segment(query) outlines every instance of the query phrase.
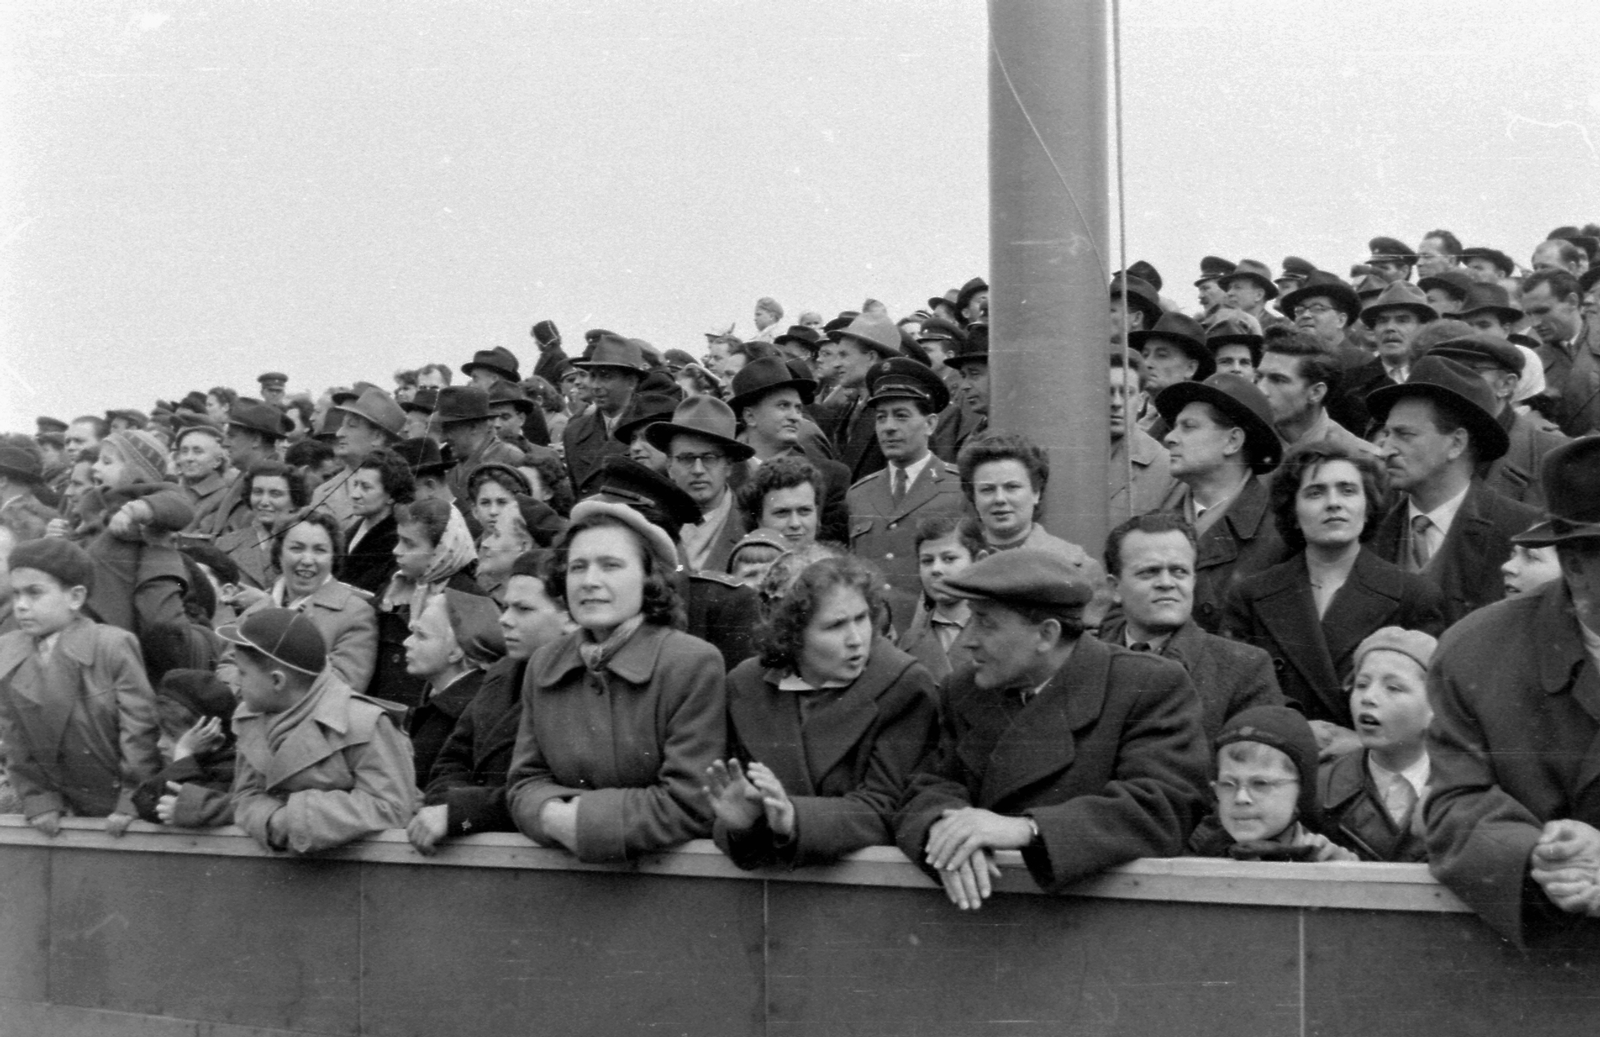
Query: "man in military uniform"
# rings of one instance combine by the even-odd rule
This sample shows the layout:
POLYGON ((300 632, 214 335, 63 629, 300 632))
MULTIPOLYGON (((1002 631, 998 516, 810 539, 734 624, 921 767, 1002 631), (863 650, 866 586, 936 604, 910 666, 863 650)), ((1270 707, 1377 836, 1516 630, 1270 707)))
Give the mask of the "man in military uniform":
POLYGON ((262 401, 273 406, 282 407, 284 402, 287 379, 287 375, 280 372, 267 372, 258 377, 262 401))
POLYGON ((839 369, 839 390, 816 410, 816 422, 832 441, 839 459, 850 470, 852 479, 858 480, 883 468, 886 461, 876 438, 873 411, 867 404, 867 374, 878 361, 900 354, 900 333, 890 321, 859 315, 846 326, 829 333, 837 345, 839 369))
POLYGON ((1418 257, 1416 253, 1398 239, 1379 235, 1369 241, 1369 257, 1366 264, 1379 278, 1388 283, 1410 282, 1418 257))
POLYGON ((1218 310, 1229 305, 1227 294, 1219 283, 1219 279, 1234 271, 1236 264, 1220 257, 1208 255, 1201 258, 1201 276, 1194 282, 1201 308, 1199 319, 1203 322, 1209 321, 1218 310))

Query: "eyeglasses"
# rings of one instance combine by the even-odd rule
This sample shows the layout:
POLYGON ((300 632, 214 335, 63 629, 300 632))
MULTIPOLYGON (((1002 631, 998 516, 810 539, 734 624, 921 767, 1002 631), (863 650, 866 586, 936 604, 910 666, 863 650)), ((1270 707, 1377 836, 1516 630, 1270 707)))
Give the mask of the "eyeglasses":
POLYGON ((1296 315, 1306 314, 1315 316, 1319 316, 1328 313, 1335 312, 1335 308, 1325 303, 1312 303, 1297 307, 1295 311, 1296 315))
POLYGON ((671 461, 687 470, 692 470, 697 464, 709 470, 719 467, 728 463, 728 459, 724 454, 713 452, 696 454, 692 453, 679 453, 670 455, 671 461))
POLYGON ((1295 778, 1270 779, 1266 778, 1251 778, 1242 783, 1230 779, 1209 782, 1211 789, 1221 799, 1234 799, 1242 787, 1248 792, 1252 800, 1260 800, 1286 785, 1298 785, 1299 781, 1295 778))

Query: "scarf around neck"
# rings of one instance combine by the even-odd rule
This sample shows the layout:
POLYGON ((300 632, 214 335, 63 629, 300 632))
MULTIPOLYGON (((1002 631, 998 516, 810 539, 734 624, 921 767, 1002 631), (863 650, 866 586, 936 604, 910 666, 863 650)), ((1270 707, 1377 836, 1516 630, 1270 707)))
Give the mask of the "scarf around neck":
POLYGON ((578 644, 579 654, 589 672, 597 674, 603 671, 609 662, 642 625, 645 619, 642 612, 619 624, 604 641, 594 641, 592 631, 584 628, 578 644))

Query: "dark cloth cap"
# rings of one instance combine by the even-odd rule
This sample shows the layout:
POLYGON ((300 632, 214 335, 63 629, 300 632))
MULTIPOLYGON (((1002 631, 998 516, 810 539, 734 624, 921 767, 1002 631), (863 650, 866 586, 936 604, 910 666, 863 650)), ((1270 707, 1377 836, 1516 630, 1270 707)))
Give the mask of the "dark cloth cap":
POLYGON ((1232 272, 1236 268, 1236 264, 1222 257, 1207 255, 1200 260, 1201 277, 1194 282, 1194 286, 1198 287, 1209 281, 1215 281, 1232 272))
POLYGON ((1159 293, 1164 286, 1164 282, 1158 270, 1146 260, 1137 260, 1128 266, 1126 274, 1139 278, 1147 282, 1159 293))
POLYGON ((955 596, 971 599, 986 599, 1017 608, 1071 609, 1084 607, 1094 598, 1095 584, 1084 561, 1059 550, 1023 547, 996 552, 970 566, 958 575, 946 578, 945 585, 955 596))
POLYGON ((943 364, 948 367, 959 369, 968 363, 979 362, 987 364, 989 359, 989 323, 982 321, 975 321, 967 327, 965 339, 955 341, 955 348, 948 352, 943 364))
POLYGON ((663 359, 667 366, 675 371, 680 369, 684 366, 698 362, 693 355, 683 349, 673 348, 665 351, 663 359))
POLYGON ((1439 343, 1428 350, 1426 354, 1443 357, 1465 364, 1475 362, 1488 361, 1496 364, 1506 371, 1520 375, 1527 363, 1523 352, 1501 335, 1489 332, 1477 332, 1472 335, 1439 343))
POLYGON ((773 356, 747 362, 733 377, 731 385, 732 395, 728 401, 730 407, 737 416, 746 407, 758 403, 764 396, 779 389, 790 388, 797 390, 804 405, 810 405, 815 398, 816 382, 812 379, 795 377, 784 358, 773 356))
POLYGON ((1459 255, 1459 259, 1464 262, 1469 259, 1478 258, 1490 260, 1502 277, 1511 277, 1515 272, 1516 264, 1505 252, 1485 247, 1471 247, 1463 249, 1459 255))
POLYGON ((891 357, 874 364, 867 374, 868 406, 892 399, 910 399, 920 403, 930 414, 938 414, 948 406, 950 401, 949 388, 941 377, 928 366, 908 357, 891 357))
POLYGON ((447 587, 443 592, 448 622, 459 646, 468 662, 479 669, 487 669, 506 655, 506 647, 499 621, 500 610, 490 598, 447 587))
POLYGON ((46 416, 38 416, 36 420, 36 427, 40 434, 49 432, 64 433, 68 430, 68 423, 57 418, 46 416))
POLYGON ((1281 460, 1283 446, 1272 424, 1270 404, 1260 389, 1245 379, 1233 374, 1218 373, 1201 382, 1187 381, 1168 386, 1157 395, 1155 402, 1158 411, 1170 426, 1175 424, 1177 416, 1190 402, 1203 402, 1215 407, 1245 431, 1247 461, 1256 474, 1265 474, 1275 469, 1281 460))
POLYGON ((434 410, 435 417, 441 423, 484 421, 492 417, 489 407, 489 394, 477 385, 446 386, 440 390, 434 410))
POLYGON ((1418 287, 1425 292, 1435 289, 1443 290, 1458 300, 1465 300, 1477 282, 1463 269, 1448 269, 1419 280, 1418 287))
POLYGON ((1369 262, 1375 261, 1413 263, 1418 259, 1416 252, 1396 238, 1384 236, 1371 238, 1368 245, 1370 254, 1369 262))
POLYGON ((1307 260, 1297 256, 1290 255, 1285 257, 1282 262, 1283 273, 1278 280, 1295 280, 1302 281, 1313 273, 1317 268, 1307 260))
POLYGON ((282 387, 288 380, 288 376, 280 372, 267 372, 260 375, 256 381, 264 387, 269 387, 275 385, 282 387))
POLYGON ((248 615, 240 622, 223 626, 217 629, 218 636, 231 643, 252 649, 279 664, 307 675, 315 676, 321 672, 326 663, 327 651, 325 640, 312 621, 297 609, 268 608, 248 615))
POLYGON ((1309 273, 1297 288, 1284 294, 1278 305, 1280 311, 1291 316, 1302 303, 1314 297, 1326 298, 1331 304, 1347 315, 1349 323, 1353 324, 1361 315, 1361 302, 1356 290, 1335 274, 1326 271, 1314 270, 1309 273))
POLYGON ((964 309, 975 295, 989 290, 989 284, 981 277, 975 277, 968 280, 959 291, 953 306, 958 312, 964 309))
POLYGON ((7 566, 12 572, 22 568, 31 568, 52 576, 67 588, 81 586, 92 592, 94 584, 94 568, 92 560, 85 550, 69 540, 51 537, 46 537, 17 543, 12 549, 7 566))
POLYGON ((547 319, 536 322, 531 328, 530 333, 541 348, 547 348, 559 346, 562 340, 558 329, 553 321, 547 319))
POLYGON ((510 382, 500 381, 488 392, 488 402, 491 406, 499 404, 509 404, 522 414, 530 414, 534 408, 534 403, 527 395, 519 384, 510 382))
POLYGON ((239 703, 227 686, 211 670, 175 668, 167 671, 162 677, 155 690, 156 697, 174 702, 201 716, 229 720, 239 703))
POLYGON ((1474 372, 1456 360, 1446 358, 1431 350, 1414 364, 1406 383, 1378 388, 1365 396, 1367 406, 1374 423, 1383 424, 1394 405, 1401 399, 1416 397, 1430 399, 1448 408, 1469 431, 1477 461, 1488 462, 1503 456, 1509 448, 1509 435, 1495 415, 1497 402, 1492 389, 1474 372))
POLYGON ((630 412, 633 416, 626 422, 619 424, 612 433, 612 439, 630 446, 639 430, 653 423, 670 420, 679 402, 679 398, 662 393, 640 393, 633 398, 630 412))
POLYGON ((1263 289, 1267 301, 1279 296, 1279 290, 1268 267, 1261 262, 1251 259, 1241 259, 1233 271, 1218 280, 1220 285, 1225 290, 1234 282, 1240 280, 1251 280, 1263 289))
POLYGON ((509 350, 504 347, 496 347, 492 349, 477 351, 471 361, 462 365, 461 369, 462 373, 470 376, 474 368, 482 367, 490 370, 512 381, 520 381, 519 364, 518 358, 509 350))
POLYGON ((186 409, 201 414, 206 414, 206 394, 197 390, 188 392, 176 405, 176 409, 186 409))
POLYGON ((824 335, 816 329, 803 325, 791 325, 784 333, 775 337, 773 341, 775 345, 781 345, 788 342, 796 343, 806 349, 814 355, 818 350, 825 339, 824 335))
POLYGON ((1514 542, 1532 547, 1553 545, 1572 540, 1600 538, 1600 436, 1590 435, 1571 440, 1550 451, 1543 460, 1541 467, 1541 482, 1546 498, 1546 519, 1523 533, 1512 538, 1514 542))
POLYGON ((1291 761, 1299 780, 1298 801, 1299 820, 1315 830, 1321 822, 1321 808, 1318 795, 1318 773, 1319 749, 1316 737, 1309 723, 1302 714, 1287 706, 1263 705, 1246 709, 1229 718, 1215 741, 1215 749, 1238 742, 1256 742, 1283 752, 1291 761))
POLYGON ((1148 343, 1155 340, 1167 341, 1179 346, 1187 356, 1199 364, 1193 380, 1203 381, 1215 371, 1215 358, 1207 346, 1207 333, 1200 323, 1186 314, 1170 312, 1162 315, 1151 329, 1131 332, 1128 337, 1130 345, 1142 352, 1148 343))
POLYGON ((611 455, 604 458, 600 466, 587 478, 579 489, 580 499, 595 498, 632 507, 660 526, 663 517, 676 525, 699 523, 702 510, 689 495, 669 479, 657 472, 626 457, 611 455))
POLYGON ((8 445, 0 445, 0 474, 17 481, 30 485, 43 483, 41 459, 35 451, 21 447, 8 445))

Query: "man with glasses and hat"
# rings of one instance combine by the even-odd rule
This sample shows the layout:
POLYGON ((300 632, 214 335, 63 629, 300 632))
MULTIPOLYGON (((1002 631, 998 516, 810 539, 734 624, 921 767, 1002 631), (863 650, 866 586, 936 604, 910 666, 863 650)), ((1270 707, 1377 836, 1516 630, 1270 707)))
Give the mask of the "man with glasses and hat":
POLYGON ((524 464, 525 456, 521 450, 500 440, 496 432, 488 393, 476 384, 463 386, 450 386, 440 390, 434 413, 435 423, 455 463, 445 481, 455 499, 469 506, 469 484, 471 473, 481 465, 495 463, 516 467, 524 464))
POLYGON ((1256 319, 1265 333, 1276 326, 1290 324, 1287 319, 1267 309, 1266 303, 1278 297, 1279 290, 1267 267, 1261 262, 1250 259, 1242 259, 1233 271, 1219 279, 1219 285, 1224 289, 1233 308, 1241 310, 1256 319))
POLYGON ((735 416, 727 404, 710 396, 694 396, 680 403, 670 421, 656 423, 646 428, 645 437, 668 458, 667 475, 690 498, 702 513, 698 521, 684 524, 677 540, 689 570, 725 572, 731 552, 748 530, 741 510, 736 506, 729 482, 734 465, 750 459, 755 450, 737 439, 735 416))
POLYGON ((1496 406, 1494 416, 1508 434, 1509 444, 1506 453, 1494 461, 1479 465, 1475 474, 1491 489, 1511 499, 1536 507, 1544 503, 1542 488, 1538 480, 1543 458, 1569 438, 1536 412, 1520 412, 1512 402, 1526 362, 1525 354, 1502 335, 1487 331, 1480 331, 1468 337, 1447 341, 1433 347, 1426 355, 1442 357, 1457 361, 1475 372, 1491 390, 1496 406))
POLYGON ((732 377, 732 395, 728 403, 743 429, 737 437, 755 451, 748 462, 752 475, 755 466, 783 456, 802 457, 817 470, 824 484, 817 488, 821 511, 820 540, 842 542, 849 536, 846 497, 851 477, 848 468, 819 449, 827 445, 825 437, 816 434, 809 443, 803 434, 809 422, 803 411, 814 403, 816 382, 797 375, 790 365, 776 357, 765 357, 749 363, 732 377))
POLYGON ((1084 612, 1098 590, 1086 564, 1058 552, 1024 547, 991 555, 943 581, 951 593, 969 600, 973 616, 959 642, 972 651, 972 662, 945 682, 939 745, 911 778, 892 826, 899 849, 942 884, 950 901, 963 910, 979 909, 992 891, 996 850, 1017 850, 1038 886, 1051 894, 1136 857, 1176 857, 1203 810, 1209 751, 1196 692, 1183 666, 1149 652, 1135 652, 1085 636, 1084 612))
POLYGON ((223 432, 223 442, 232 468, 241 476, 231 482, 207 520, 195 527, 195 533, 214 540, 226 533, 249 527, 254 520, 254 512, 244 490, 245 476, 259 462, 278 459, 280 446, 292 427, 289 419, 278 406, 241 396, 230 408, 228 423, 223 432))
POLYGON ((845 326, 829 333, 837 345, 839 390, 816 410, 816 422, 832 442, 839 460, 850 470, 852 480, 858 480, 883 468, 886 463, 876 437, 873 412, 867 405, 867 374, 877 362, 901 354, 899 329, 889 321, 864 315, 855 317, 845 326))
POLYGON ((1593 954, 1600 931, 1594 920, 1600 917, 1600 437, 1585 437, 1560 446, 1545 458, 1541 474, 1548 500, 1542 522, 1513 537, 1518 546, 1555 548, 1562 575, 1540 589, 1483 607, 1445 632, 1433 657, 1428 684, 1435 715, 1427 737, 1431 792, 1422 806, 1431 871, 1501 935, 1519 945, 1550 943, 1593 954))
POLYGON ((1495 416, 1495 394, 1472 369, 1442 356, 1428 355, 1419 360, 1407 382, 1377 390, 1367 398, 1368 408, 1379 428, 1376 438, 1392 487, 1401 498, 1381 520, 1369 546, 1379 557, 1427 577, 1443 592, 1446 622, 1453 623, 1472 611, 1504 596, 1504 580, 1499 568, 1511 554, 1511 538, 1535 522, 1539 512, 1488 489, 1473 472, 1505 455, 1510 436, 1495 416))
POLYGON ((572 418, 563 433, 563 455, 575 490, 584 483, 605 456, 626 456, 627 449, 614 438, 616 427, 632 419, 634 395, 647 370, 643 354, 637 343, 609 332, 602 332, 595 339, 588 359, 577 361, 572 365, 586 375, 591 406, 587 411, 572 418))
POLYGON ((1263 480, 1281 461, 1282 445, 1272 425, 1272 412, 1267 398, 1254 385, 1234 375, 1217 374, 1202 382, 1181 382, 1163 389, 1154 404, 1171 428, 1165 440, 1171 473, 1178 482, 1161 509, 1176 512, 1194 527, 1198 542, 1193 618, 1207 632, 1219 633, 1227 594, 1236 580, 1284 561, 1290 556, 1270 513, 1268 487, 1263 480))

